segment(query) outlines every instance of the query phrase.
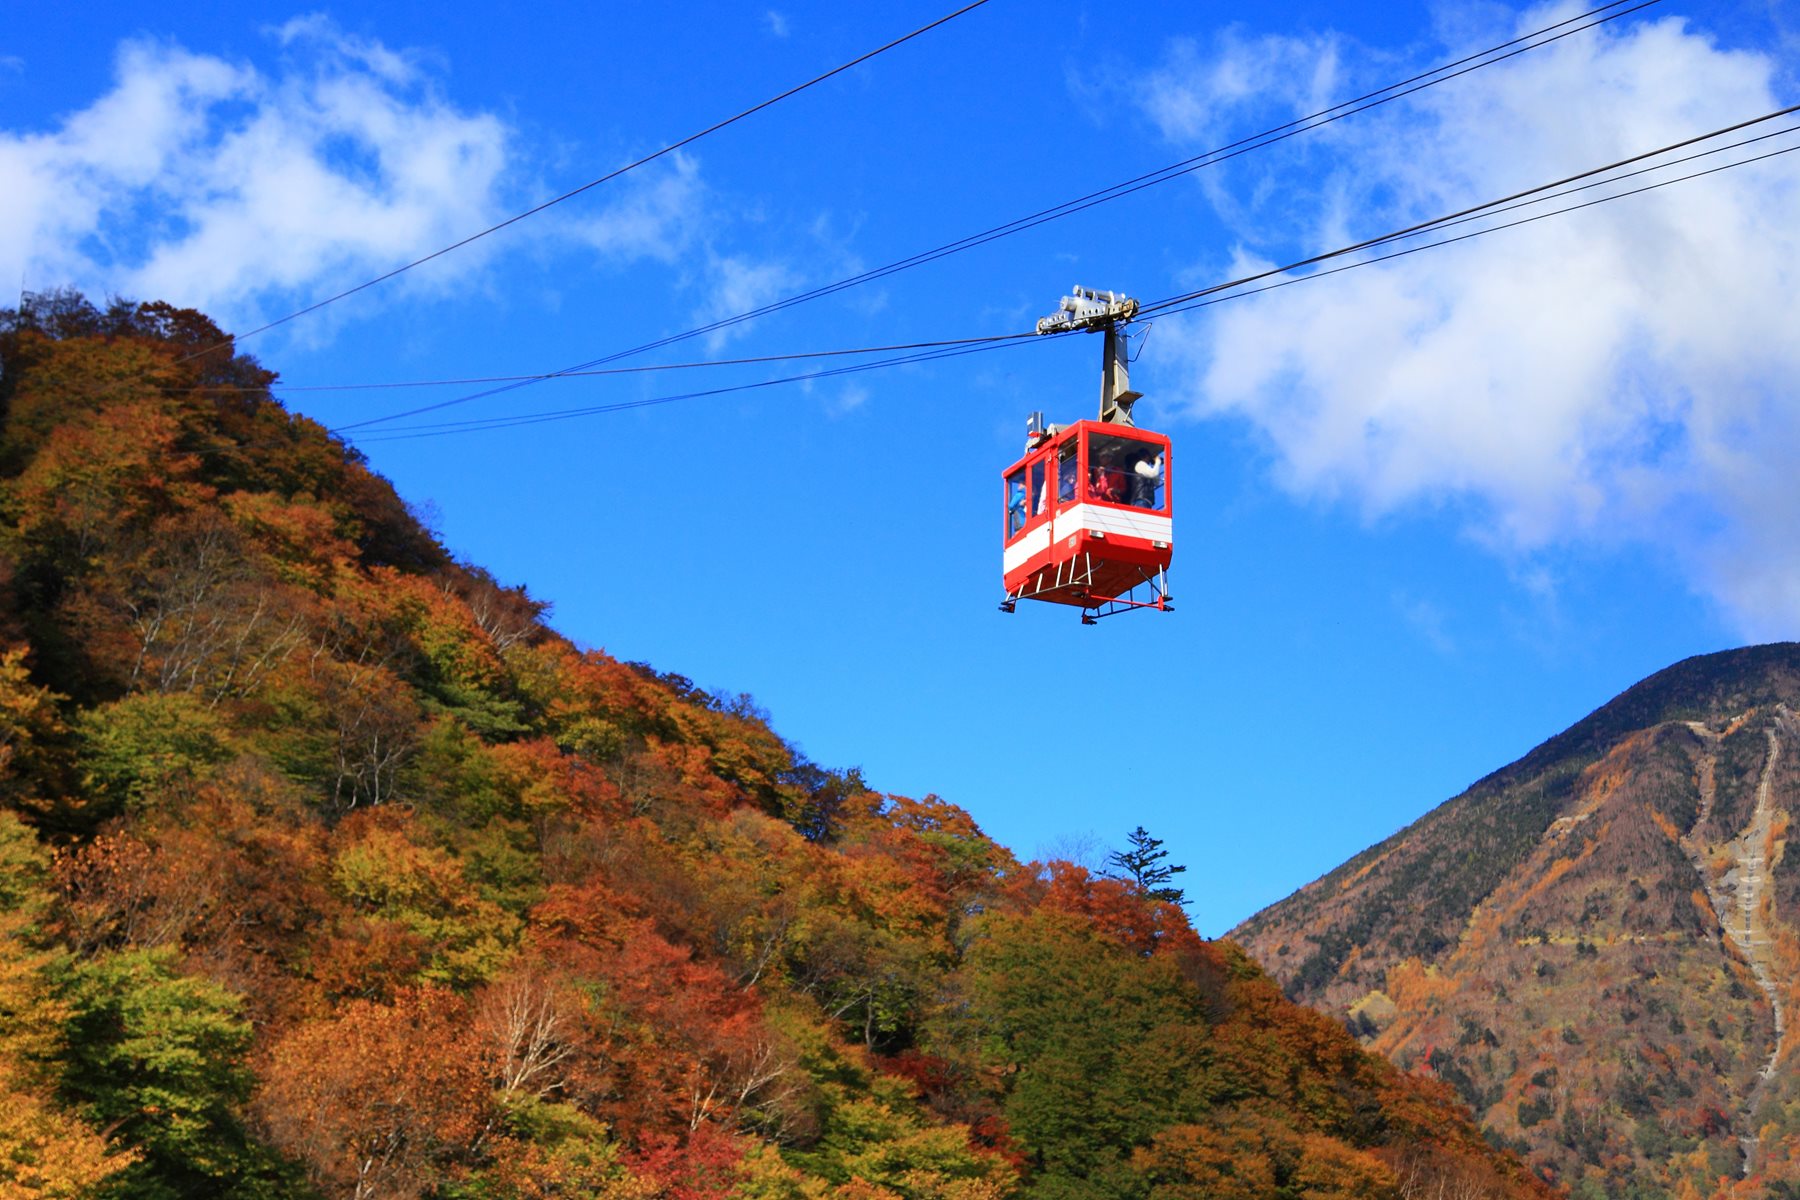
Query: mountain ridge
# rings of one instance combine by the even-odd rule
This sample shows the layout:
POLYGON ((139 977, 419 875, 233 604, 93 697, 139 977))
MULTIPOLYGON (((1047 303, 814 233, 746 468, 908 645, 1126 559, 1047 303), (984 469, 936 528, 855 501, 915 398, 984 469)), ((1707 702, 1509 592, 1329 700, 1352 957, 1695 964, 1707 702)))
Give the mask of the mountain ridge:
POLYGON ((1780 643, 1695 656, 1658 672, 1345 864, 1249 919, 1232 932, 1293 996, 1340 1016, 1397 1063, 1453 1081, 1489 1131, 1583 1194, 1706 1195, 1798 1185, 1787 1020, 1800 940, 1790 914, 1800 912, 1800 869, 1784 855, 1786 826, 1800 799, 1800 773, 1794 770, 1800 644, 1780 643))

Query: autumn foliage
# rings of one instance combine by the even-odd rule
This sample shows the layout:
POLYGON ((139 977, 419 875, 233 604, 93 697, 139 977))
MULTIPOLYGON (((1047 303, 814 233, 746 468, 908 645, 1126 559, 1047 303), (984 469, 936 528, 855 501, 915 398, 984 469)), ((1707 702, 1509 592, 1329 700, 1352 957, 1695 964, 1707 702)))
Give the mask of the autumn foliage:
POLYGON ((0 320, 0 1197, 606 1197, 615 1200, 982 1200, 1075 1198, 1536 1196, 1544 1185, 1483 1142, 1447 1091, 1364 1054, 1341 1025, 1290 1004, 1237 948, 1196 937, 1179 908, 1143 888, 1062 864, 1020 864, 953 804, 874 793, 857 773, 812 764, 775 734, 750 698, 706 694, 683 677, 577 649, 544 623, 545 605, 446 554, 359 456, 267 396, 273 378, 196 312, 53 295, 0 320))

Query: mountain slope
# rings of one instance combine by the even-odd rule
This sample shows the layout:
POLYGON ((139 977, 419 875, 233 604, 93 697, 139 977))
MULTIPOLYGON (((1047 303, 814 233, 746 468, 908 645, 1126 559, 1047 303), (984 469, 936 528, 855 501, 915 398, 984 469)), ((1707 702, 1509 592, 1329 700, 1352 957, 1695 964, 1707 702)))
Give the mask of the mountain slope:
POLYGON ((1787 827, 1800 796, 1800 645, 1778 644, 1692 658, 1648 678, 1567 731, 1233 931, 1293 997, 1345 1016, 1370 1044, 1401 1064, 1453 1083, 1489 1129, 1572 1183, 1575 1195, 1698 1195, 1800 1184, 1800 1087, 1789 1068, 1789 1027, 1800 963, 1800 865, 1785 854, 1787 827))
POLYGON ((1173 905, 1066 864, 1020 864, 952 804, 873 793, 856 772, 820 768, 784 744, 749 698, 704 694, 682 677, 577 649, 543 622, 543 604, 446 555, 360 457, 270 400, 266 373, 195 312, 58 295, 0 315, 0 1081, 0 1195, 15 1197, 355 1197, 827 1200, 1178 1200, 1191 1195, 1331 1199, 1548 1196, 1543 1182, 1484 1141, 1447 1090, 1362 1051, 1338 1022, 1291 1003, 1236 946, 1199 940, 1173 905))

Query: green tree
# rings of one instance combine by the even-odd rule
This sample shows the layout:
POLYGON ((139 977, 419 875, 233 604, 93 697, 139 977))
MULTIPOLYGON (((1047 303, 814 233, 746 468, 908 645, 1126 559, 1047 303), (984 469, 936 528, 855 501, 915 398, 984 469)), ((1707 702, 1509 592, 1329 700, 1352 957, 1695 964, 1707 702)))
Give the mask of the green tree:
POLYGON ((1173 876, 1187 872, 1186 865, 1164 865, 1168 852, 1162 849, 1163 841, 1153 837, 1140 825, 1128 835, 1130 850, 1111 853, 1107 861, 1108 874, 1115 878, 1130 880, 1155 899, 1178 905, 1185 904, 1185 891, 1171 884, 1173 876))
POLYGON ((85 710, 78 721, 83 781, 91 792, 107 798, 115 809, 141 810, 169 793, 191 787, 230 754, 221 723, 215 712, 188 694, 133 694, 116 702, 85 710))
POLYGON ((8 812, 0 811, 0 1198, 7 1200, 69 1200, 94 1194, 95 1186, 133 1161, 133 1151, 114 1147, 92 1126, 59 1107, 53 1100, 69 1007, 56 996, 51 977, 60 955, 42 948, 38 919, 49 906, 45 887, 49 870, 48 856, 29 829, 8 812))
POLYGON ((852 1195, 904 1196, 912 1200, 939 1200, 956 1197, 1004 1197, 1016 1194, 1016 1172, 1003 1157, 974 1148, 966 1131, 934 1123, 918 1110, 901 1082, 877 1077, 867 1081, 871 1086, 868 1095, 852 1095, 849 1089, 831 1089, 818 1139, 804 1151, 790 1151, 788 1161, 838 1186, 857 1181, 883 1190, 876 1192, 852 1191, 852 1195))
MULTIPOLYGON (((0 805, 39 816, 66 815, 70 782, 67 759, 67 730, 57 708, 65 698, 32 682, 25 647, 13 647, 0 651, 0 805)), ((5 872, 0 872, 0 890, 7 887, 5 872)), ((0 560, 7 552, 0 548, 0 560)))
POLYGON ((1023 918, 997 916, 988 920, 969 954, 969 1016, 980 1034, 985 1070, 1006 1083, 1001 1112, 1027 1154, 1033 1200, 1124 1200, 1135 1195, 1140 1182, 1128 1165, 1129 1153, 1167 1125, 1197 1118, 1210 1105, 1204 1087, 1209 1023, 1200 994, 1184 980, 1171 955, 1144 956, 1101 935, 1080 917, 1044 910, 1023 918))
POLYGON ((251 1077, 241 1061, 253 1035, 237 995, 209 981, 176 973, 173 951, 158 949, 109 954, 72 969, 67 996, 73 1012, 68 1024, 64 1092, 91 1125, 117 1133, 144 1155, 95 1194, 146 1200, 209 1197, 249 1198, 293 1194, 274 1158, 248 1136, 235 1110, 249 1095, 251 1077))

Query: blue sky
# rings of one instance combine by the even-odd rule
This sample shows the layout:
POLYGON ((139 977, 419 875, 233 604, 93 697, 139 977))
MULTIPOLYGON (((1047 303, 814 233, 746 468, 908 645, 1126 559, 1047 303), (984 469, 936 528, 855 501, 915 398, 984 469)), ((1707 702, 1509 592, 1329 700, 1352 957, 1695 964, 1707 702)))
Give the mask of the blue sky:
MULTIPOLYGON (((554 624, 578 641, 759 700, 784 734, 825 765, 860 765, 880 789, 950 798, 1021 854, 1100 855, 1139 823, 1167 841, 1204 932, 1220 933, 1543 740, 1646 674, 1687 655, 1794 635, 1800 620, 1800 496, 1793 493, 1800 175, 1794 156, 1155 324, 1138 346, 1139 421, 1175 438, 1176 611, 1082 626, 1060 607, 999 615, 1000 469, 1017 456, 1028 411, 1065 421, 1092 414, 1099 339, 1068 338, 927 364, 474 434, 377 441, 375 429, 620 402, 769 377, 765 367, 553 382, 358 431, 357 442, 462 556, 554 603, 554 624)), ((501 16, 489 5, 379 3, 316 9, 247 3, 21 9, 0 39, 0 284, 170 299, 247 330, 580 184, 942 15, 945 5, 538 5, 501 16)), ((660 161, 396 280, 245 343, 292 386, 452 378, 561 369, 899 259, 1251 134, 1580 11, 1498 5, 1043 5, 998 1, 660 161)), ((634 361, 735 357, 1019 332, 1077 283, 1161 299, 1795 103, 1795 13, 1788 4, 1663 4, 1244 158, 970 252, 634 361)), ((468 392, 288 392, 288 404, 336 427, 468 392)))

